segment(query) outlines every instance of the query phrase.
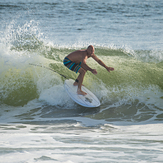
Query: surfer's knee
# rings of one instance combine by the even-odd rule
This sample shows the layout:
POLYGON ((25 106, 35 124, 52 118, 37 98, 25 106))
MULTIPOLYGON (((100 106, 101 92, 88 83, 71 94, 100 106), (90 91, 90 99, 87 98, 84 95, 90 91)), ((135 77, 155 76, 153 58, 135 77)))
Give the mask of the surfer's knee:
POLYGON ((82 68, 80 68, 79 73, 84 75, 86 72, 86 70, 82 68))

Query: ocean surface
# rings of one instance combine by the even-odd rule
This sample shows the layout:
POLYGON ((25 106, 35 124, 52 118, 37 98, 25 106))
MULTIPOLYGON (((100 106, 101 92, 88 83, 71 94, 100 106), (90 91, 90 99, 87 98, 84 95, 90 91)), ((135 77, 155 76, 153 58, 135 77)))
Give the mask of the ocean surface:
POLYGON ((142 163, 163 163, 163 0, 102 0, 98 1, 94 0, 6 0, 0 0, 0 118, 0 163, 52 163, 142 163), (87 48, 88 44, 95 46, 95 53, 104 63, 110 67, 114 67, 114 71, 109 73, 92 59, 87 59, 87 64, 92 68, 97 70, 97 75, 87 72, 84 79, 84 85, 94 93, 101 102, 101 106, 97 108, 89 108, 83 107, 75 103, 67 94, 64 89, 64 78, 58 74, 62 74, 70 78, 75 79, 77 75, 69 70, 64 66, 62 61, 64 57, 75 50, 87 48))

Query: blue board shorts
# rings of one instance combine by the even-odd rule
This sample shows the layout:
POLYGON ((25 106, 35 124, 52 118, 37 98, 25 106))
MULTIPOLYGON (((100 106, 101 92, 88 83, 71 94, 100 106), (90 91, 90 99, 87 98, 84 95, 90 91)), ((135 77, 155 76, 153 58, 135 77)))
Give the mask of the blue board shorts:
POLYGON ((81 67, 81 62, 79 63, 72 62, 71 60, 66 57, 65 57, 63 61, 63 64, 69 69, 77 73, 81 67))

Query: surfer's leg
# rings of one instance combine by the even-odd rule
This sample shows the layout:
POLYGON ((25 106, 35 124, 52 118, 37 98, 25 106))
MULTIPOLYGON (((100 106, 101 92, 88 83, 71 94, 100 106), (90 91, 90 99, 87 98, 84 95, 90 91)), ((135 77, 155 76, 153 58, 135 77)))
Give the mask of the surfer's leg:
MULTIPOLYGON (((81 90, 82 83, 86 72, 87 71, 82 68, 80 68, 78 72, 80 73, 77 79, 78 81, 78 86, 77 93, 82 95, 86 95, 87 93, 81 90)), ((75 84, 75 83, 74 82, 74 84, 75 84)))
POLYGON ((65 58, 63 62, 66 67, 70 69, 70 70, 75 72, 78 73, 79 71, 79 76, 78 77, 75 81, 73 85, 75 86, 78 85, 77 93, 82 95, 86 95, 87 93, 82 91, 81 88, 84 76, 86 72, 86 70, 84 70, 81 66, 81 62, 79 63, 75 63, 70 60, 67 58, 65 58))
MULTIPOLYGON (((78 76, 78 78, 75 80, 75 82, 73 83, 74 86, 78 86, 79 83, 79 79, 80 77, 78 76)), ((82 84, 82 86, 85 86, 82 84)), ((80 74, 79 74, 80 75, 80 74)))
MULTIPOLYGON (((82 71, 78 71, 81 69, 81 61, 80 63, 76 64, 76 66, 73 71, 75 71, 76 73, 80 72, 79 73, 82 71)), ((80 77, 80 73, 77 79, 76 79, 73 85, 76 86, 79 84, 80 77)))
MULTIPOLYGON (((75 80, 74 84, 72 85, 77 86, 79 82, 79 80, 78 79, 79 78, 79 75, 78 78, 75 80)), ((80 74, 79 74, 80 75, 80 74)))

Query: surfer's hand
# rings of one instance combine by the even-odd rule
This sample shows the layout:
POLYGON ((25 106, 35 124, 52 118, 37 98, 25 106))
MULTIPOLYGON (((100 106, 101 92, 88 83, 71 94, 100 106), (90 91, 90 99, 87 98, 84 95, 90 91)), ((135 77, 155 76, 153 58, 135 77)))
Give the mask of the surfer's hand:
POLYGON ((114 68, 110 67, 106 67, 106 68, 108 72, 113 71, 114 71, 114 68))
POLYGON ((98 74, 97 73, 96 69, 92 69, 92 71, 90 71, 94 74, 98 74))

